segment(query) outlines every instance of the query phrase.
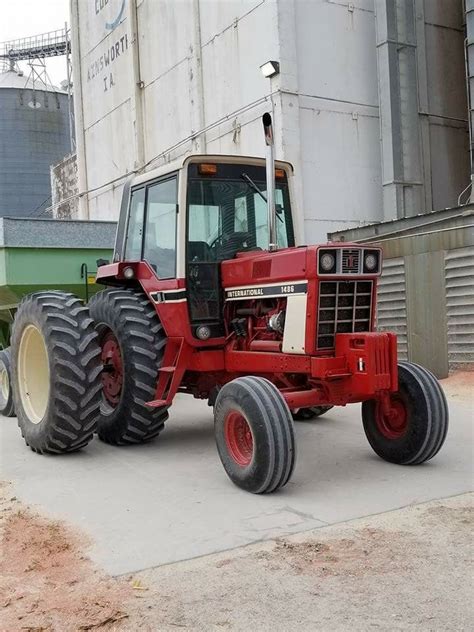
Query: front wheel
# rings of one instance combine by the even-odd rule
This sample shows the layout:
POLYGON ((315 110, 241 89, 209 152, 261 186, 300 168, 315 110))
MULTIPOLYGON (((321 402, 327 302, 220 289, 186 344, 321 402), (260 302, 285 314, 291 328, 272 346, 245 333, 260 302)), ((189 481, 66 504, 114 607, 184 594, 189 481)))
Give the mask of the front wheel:
POLYGON ((445 442, 448 426, 448 407, 442 388, 432 373, 418 365, 406 362, 400 362, 398 367, 399 391, 390 395, 391 415, 384 415, 381 403, 377 400, 370 400, 362 403, 362 416, 365 433, 372 448, 380 457, 389 462, 406 465, 420 464, 435 456, 445 442))
POLYGON ((283 487, 290 479, 295 463, 295 443, 293 422, 289 408, 278 390, 270 381, 257 377, 249 376, 235 379, 222 387, 218 394, 214 408, 216 444, 221 461, 230 479, 238 486, 247 491, 254 493, 269 493, 283 487))

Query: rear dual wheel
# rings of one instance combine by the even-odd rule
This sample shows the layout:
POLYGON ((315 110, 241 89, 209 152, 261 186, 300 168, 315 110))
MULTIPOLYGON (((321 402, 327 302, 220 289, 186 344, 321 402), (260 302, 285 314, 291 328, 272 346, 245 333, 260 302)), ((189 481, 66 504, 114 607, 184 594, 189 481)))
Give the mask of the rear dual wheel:
POLYGON ((7 417, 11 417, 15 416, 12 387, 11 382, 11 352, 10 348, 8 348, 0 351, 0 415, 7 417))
POLYGON ((29 294, 21 302, 16 313, 12 329, 12 377, 14 404, 20 429, 27 445, 39 453, 56 453, 73 452, 85 446, 92 438, 98 421, 100 401, 100 351, 97 335, 87 309, 81 300, 72 294, 56 291, 29 294))
POLYGON ((154 399, 159 366, 161 366, 166 340, 165 333, 154 308, 145 294, 139 290, 124 288, 109 288, 94 295, 89 304, 90 313, 94 320, 101 348, 103 390, 100 419, 98 425, 98 436, 105 442, 116 445, 136 444, 151 440, 160 434, 168 417, 168 407, 151 408, 145 404, 154 399))
POLYGON ((216 444, 221 461, 230 479, 238 486, 247 491, 254 493, 270 493, 284 486, 289 480, 294 469, 296 450, 292 416, 285 401, 276 387, 270 381, 257 377, 249 376, 235 379, 221 388, 217 397, 214 410, 216 444))
POLYGON ((372 448, 382 459, 394 463, 406 465, 420 464, 434 457, 443 445, 448 429, 448 407, 442 388, 433 374, 419 365, 407 362, 400 362, 398 367, 399 391, 390 396, 391 412, 385 415, 380 401, 374 400, 367 401, 362 404, 362 414, 365 433, 372 448))

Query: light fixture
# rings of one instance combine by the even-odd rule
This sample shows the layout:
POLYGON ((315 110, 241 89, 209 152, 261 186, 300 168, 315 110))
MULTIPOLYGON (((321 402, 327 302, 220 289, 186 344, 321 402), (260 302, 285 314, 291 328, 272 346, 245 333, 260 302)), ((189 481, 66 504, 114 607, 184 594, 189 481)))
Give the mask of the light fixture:
POLYGON ((364 267, 365 267, 367 271, 374 271, 378 266, 378 258, 376 254, 374 253, 369 253, 365 255, 364 263, 364 267))
POLYGON ((268 61, 259 67, 262 73, 265 78, 271 78, 279 74, 280 70, 280 63, 276 61, 268 61))
POLYGON ((321 254, 320 261, 320 266, 323 272, 328 272, 332 271, 335 265, 335 259, 334 255, 328 252, 324 252, 326 253, 321 254))
POLYGON ((134 271, 132 267, 125 267, 123 270, 123 276, 127 279, 132 279, 134 276, 134 271))
POLYGON ((201 340, 206 340, 210 338, 211 332, 210 328, 208 326, 202 325, 196 328, 196 336, 201 340))
POLYGON ((198 171, 200 175, 216 175, 217 173, 217 164, 201 163, 199 164, 198 165, 198 171))

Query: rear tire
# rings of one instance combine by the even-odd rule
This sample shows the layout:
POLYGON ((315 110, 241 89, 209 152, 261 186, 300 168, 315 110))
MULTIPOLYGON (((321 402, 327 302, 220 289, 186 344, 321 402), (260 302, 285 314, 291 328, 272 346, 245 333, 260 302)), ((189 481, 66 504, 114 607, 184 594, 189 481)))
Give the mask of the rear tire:
POLYGON ((1 351, 0 352, 0 415, 7 417, 14 417, 15 413, 13 399, 11 376, 11 352, 10 347, 1 351))
POLYGON ((392 418, 386 418, 382 413, 380 404, 375 400, 363 402, 362 413, 364 429, 368 440, 372 448, 380 457, 389 462, 406 465, 420 464, 434 457, 443 445, 447 434, 449 413, 445 396, 439 383, 432 373, 419 365, 407 362, 400 362, 398 366, 399 374, 399 391, 391 396, 392 406, 397 414, 392 418))
POLYGON ((289 480, 294 469, 296 452, 293 422, 289 408, 277 388, 270 381, 258 377, 248 376, 235 379, 222 387, 218 394, 214 408, 216 444, 221 461, 229 477, 238 487, 253 493, 270 493, 284 486, 289 480))
POLYGON ((99 414, 101 385, 100 380, 100 350, 92 319, 82 301, 72 294, 56 291, 46 291, 28 295, 20 303, 13 323, 11 347, 12 351, 12 377, 14 404, 20 429, 27 445, 37 453, 58 453, 73 452, 85 446, 93 437, 99 414))
POLYGON ((105 442, 116 445, 137 444, 153 439, 160 434, 168 417, 168 407, 152 408, 146 406, 146 402, 153 400, 157 382, 158 370, 161 365, 166 344, 165 333, 154 308, 145 294, 138 290, 125 288, 110 288, 95 294, 89 304, 91 315, 95 323, 102 349, 102 359, 105 370, 103 374, 103 395, 98 430, 98 437, 105 442))
POLYGON ((333 406, 316 406, 314 407, 297 409, 296 411, 292 412, 293 419, 296 421, 306 421, 314 419, 323 415, 327 412, 333 408, 333 406))

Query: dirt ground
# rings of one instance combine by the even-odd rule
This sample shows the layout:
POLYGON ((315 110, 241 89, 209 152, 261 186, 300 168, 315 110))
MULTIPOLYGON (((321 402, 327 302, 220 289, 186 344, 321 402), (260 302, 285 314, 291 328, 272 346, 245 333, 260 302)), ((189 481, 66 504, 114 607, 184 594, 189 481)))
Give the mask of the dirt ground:
POLYGON ((472 495, 462 495, 263 543, 116 578, 108 577, 87 559, 87 539, 65 525, 35 514, 16 500, 9 484, 3 484, 1 509, 2 551, 0 583, 0 630, 7 632, 64 632, 86 630, 110 631, 231 630, 285 631, 290 630, 470 630, 474 613, 471 603, 473 580, 472 532, 474 504, 472 495))
POLYGON ((30 632, 108 629, 115 629, 109 625, 120 620, 127 615, 123 610, 123 603, 132 598, 133 590, 125 581, 106 577, 90 563, 85 553, 89 544, 82 534, 76 533, 63 524, 49 520, 22 506, 12 494, 10 484, 2 483, 0 489, 0 526, 2 530, 0 568, 0 630, 7 632, 21 630, 30 632))
POLYGON ((380 630, 454 631, 471 630, 474 611, 472 605, 473 571, 472 530, 474 507, 472 496, 464 495, 320 529, 283 539, 141 572, 135 577, 145 588, 140 606, 135 601, 130 610, 130 625, 124 622, 124 629, 157 630, 213 630, 285 632, 289 630, 353 631, 380 630))
POLYGON ((471 403, 474 411, 474 369, 471 371, 458 371, 453 373, 447 378, 440 381, 447 397, 459 401, 471 403))

